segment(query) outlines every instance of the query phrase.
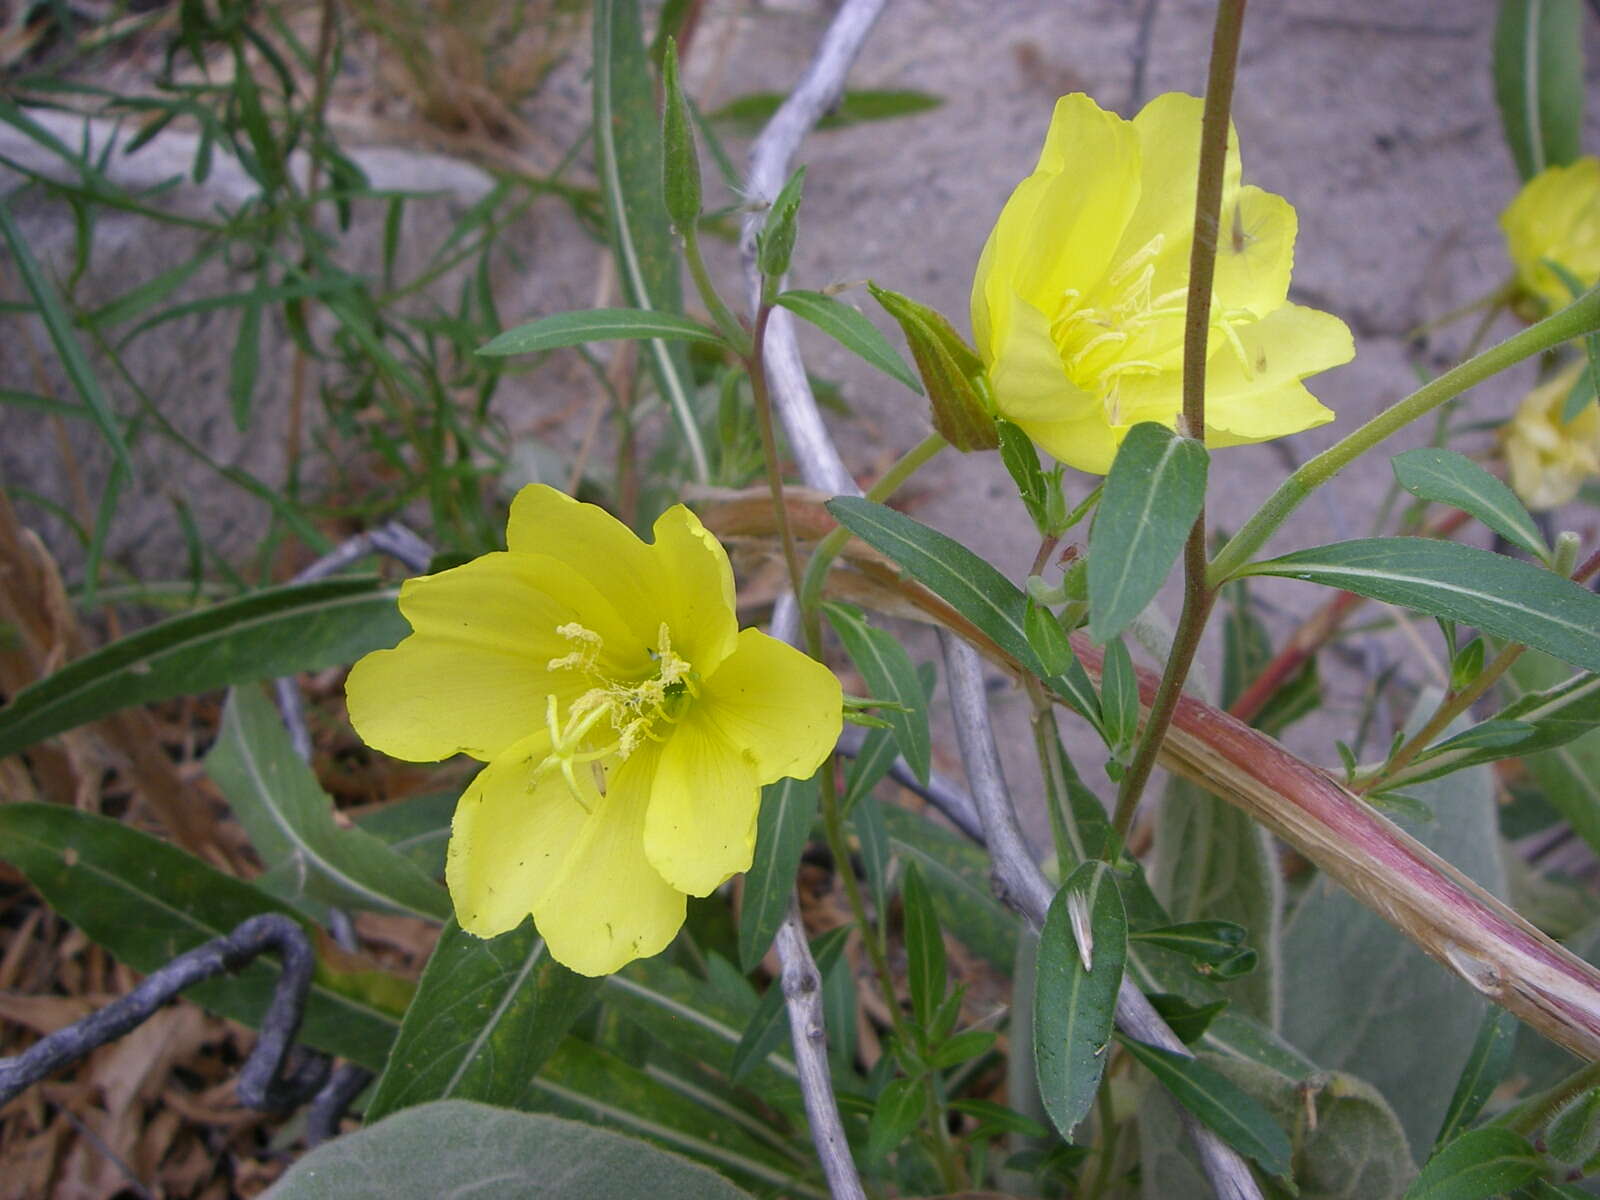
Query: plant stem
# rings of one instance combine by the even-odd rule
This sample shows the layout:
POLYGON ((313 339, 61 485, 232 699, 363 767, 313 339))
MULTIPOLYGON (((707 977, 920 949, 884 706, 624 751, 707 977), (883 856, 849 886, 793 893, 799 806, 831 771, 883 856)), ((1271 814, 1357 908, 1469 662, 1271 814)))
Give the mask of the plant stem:
POLYGON ((1527 649, 1525 645, 1511 644, 1502 649, 1497 655, 1467 686, 1445 698, 1433 715, 1419 731, 1405 742, 1383 766, 1366 779, 1358 781, 1352 789, 1358 793, 1364 793, 1378 787, 1408 765, 1442 733, 1455 718, 1465 711, 1496 683, 1527 649))
MULTIPOLYGON (((1096 1098, 1096 1105, 1100 1137, 1095 1172, 1084 1194, 1084 1200, 1098 1200, 1103 1195, 1110 1180, 1114 1164, 1119 1128, 1116 1121, 1109 1083, 1103 1080, 1096 1098)), ((1109 1075, 1110 1067, 1109 1063, 1107 1069, 1109 1075)))
MULTIPOLYGON (((1205 435, 1205 377, 1215 264, 1231 101, 1247 0, 1220 0, 1215 23, 1202 124, 1184 341, 1182 433, 1202 440, 1205 435)), ((1113 826, 1116 835, 1101 851, 1109 857, 1126 836, 1190 669, 1216 595, 1207 580, 1206 516, 1203 505, 1189 533, 1184 553, 1184 602, 1173 645, 1134 758, 1121 781, 1113 826)))
MULTIPOLYGON (((752 345, 747 364, 775 518, 792 587, 799 596, 802 579, 784 495, 784 489, 774 430, 771 402, 766 380, 763 358, 763 342, 771 310, 771 305, 762 304, 757 312, 752 345)), ((808 644, 807 651, 814 657, 818 657, 818 646, 808 644)), ((812 641, 808 631, 807 642, 812 641)))
MULTIPOLYGON (((915 472, 948 444, 941 434, 933 431, 898 459, 865 494, 866 499, 881 503, 895 493, 915 472)), ((819 542, 806 568, 801 586, 797 594, 803 612, 813 610, 820 598, 828 569, 851 536, 846 527, 838 526, 819 542)))
POLYGON ((1600 288, 1595 288, 1561 310, 1461 364, 1413 392, 1292 473, 1222 549, 1210 565, 1209 582, 1214 588, 1238 573, 1312 491, 1328 481, 1351 462, 1411 422, 1491 376, 1519 362, 1600 327, 1600 288))
POLYGON ((754 353, 751 338, 717 291, 711 279, 702 255, 696 229, 690 226, 680 230, 684 252, 684 260, 697 291, 718 329, 738 354, 748 361, 754 353))
POLYGON ((1520 1102, 1490 1122, 1491 1126, 1505 1127, 1525 1136, 1529 1136, 1575 1098, 1600 1084, 1600 1061, 1589 1064, 1564 1080, 1550 1088, 1520 1102))

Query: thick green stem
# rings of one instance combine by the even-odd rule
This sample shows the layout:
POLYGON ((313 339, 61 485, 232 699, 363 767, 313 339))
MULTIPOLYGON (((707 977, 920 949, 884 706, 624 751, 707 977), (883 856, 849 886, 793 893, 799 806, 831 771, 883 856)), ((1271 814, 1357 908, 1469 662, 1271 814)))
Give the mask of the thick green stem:
POLYGON ((1432 380, 1293 472, 1221 550, 1209 568, 1209 585, 1214 589, 1238 573, 1307 497, 1347 465, 1403 427, 1498 372, 1600 327, 1600 287, 1585 294, 1572 304, 1432 380))
MULTIPOLYGON (((1205 438, 1205 379, 1215 263, 1232 95, 1247 0, 1220 0, 1215 23, 1202 126, 1184 342, 1182 434, 1205 438)), ((1122 778, 1112 826, 1116 834, 1101 851, 1110 857, 1124 841, 1178 702, 1216 594, 1207 584, 1206 519, 1203 506, 1188 534, 1184 558, 1185 586, 1183 607, 1171 652, 1133 759, 1122 778)))
MULTIPOLYGON (((921 467, 949 443, 940 433, 932 432, 898 459, 866 493, 866 499, 881 503, 891 496, 921 467)), ((814 610, 821 595, 828 569, 851 536, 847 528, 841 526, 834 529, 819 542, 808 564, 797 596, 803 613, 814 610)))
POLYGON ((740 324, 737 318, 715 289, 702 255, 696 230, 691 226, 680 230, 684 251, 684 260, 697 291, 718 329, 741 357, 749 358, 753 352, 750 336, 740 324))
POLYGON ((1505 1127, 1525 1136, 1530 1136, 1551 1119, 1566 1105, 1589 1090, 1600 1085, 1600 1062, 1591 1063, 1551 1088, 1520 1102, 1488 1124, 1495 1126, 1505 1127))

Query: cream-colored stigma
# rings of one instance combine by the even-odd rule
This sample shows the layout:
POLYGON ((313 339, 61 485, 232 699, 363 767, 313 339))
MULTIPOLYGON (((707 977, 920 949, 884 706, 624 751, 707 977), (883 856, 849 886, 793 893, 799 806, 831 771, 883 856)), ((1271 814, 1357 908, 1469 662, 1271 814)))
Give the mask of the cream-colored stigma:
POLYGON ((625 761, 645 740, 665 741, 660 725, 680 719, 687 703, 699 695, 699 679, 691 665, 671 648, 670 632, 664 621, 658 628, 657 647, 648 651, 656 673, 642 680, 626 681, 604 677, 598 667, 603 641, 598 634, 574 622, 557 627, 556 633, 575 647, 571 653, 549 660, 547 670, 572 670, 586 677, 593 685, 569 704, 563 721, 556 696, 547 696, 545 723, 551 738, 551 750, 535 777, 558 768, 578 804, 589 812, 574 769, 580 764, 593 764, 596 789, 603 792, 605 760, 625 761))
MULTIPOLYGON (((1120 393, 1123 378, 1159 375, 1168 369, 1155 359, 1138 355, 1163 354, 1182 343, 1187 303, 1187 285, 1153 295, 1157 259, 1163 250, 1166 236, 1159 233, 1116 266, 1088 296, 1074 288, 1064 290, 1050 329, 1065 371, 1075 384, 1099 398, 1113 427, 1130 423, 1135 414, 1123 412, 1120 393)), ((1248 379, 1255 373, 1235 327, 1256 320, 1247 309, 1225 309, 1213 293, 1211 307, 1211 327, 1234 351, 1248 379)))

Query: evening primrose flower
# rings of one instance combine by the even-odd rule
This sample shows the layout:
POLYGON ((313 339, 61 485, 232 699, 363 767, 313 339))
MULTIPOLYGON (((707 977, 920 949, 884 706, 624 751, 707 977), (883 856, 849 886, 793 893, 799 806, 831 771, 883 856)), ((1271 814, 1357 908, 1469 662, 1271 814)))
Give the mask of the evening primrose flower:
MULTIPOLYGON (((1103 110, 1087 96, 1076 94, 1059 99, 1036 170, 1014 190, 984 248, 972 289, 972 324, 998 409, 1057 459, 1087 472, 1106 472, 1127 429, 1144 420, 1174 427, 1181 408, 1182 349, 1203 101, 1180 93, 1158 96, 1130 122, 1103 110)), ((1207 363, 1206 444, 1216 447, 1263 441, 1323 424, 1333 416, 1299 381, 1354 357, 1352 337, 1343 322, 1328 314, 1286 302, 1297 224, 1294 209, 1279 196, 1240 183, 1240 160, 1231 134, 1225 172, 1207 363)))
POLYGON ((1527 182, 1499 219, 1520 286, 1553 310, 1566 306, 1574 298, 1571 289, 1548 264, 1555 261, 1586 289, 1600 281, 1600 158, 1590 156, 1568 165, 1550 167, 1527 182))
POLYGON ((1586 480, 1600 473, 1600 408, 1591 400, 1570 424, 1561 422, 1563 407, 1586 364, 1582 358, 1530 391, 1501 433, 1512 487, 1530 509, 1550 509, 1572 501, 1586 480))
POLYGON ((810 777, 833 747, 841 730, 841 685, 824 666, 761 632, 737 629, 732 573, 724 550, 688 509, 674 505, 657 520, 650 545, 602 510, 534 484, 514 498, 507 533, 508 549, 403 585, 399 605, 414 631, 395 648, 367 655, 352 670, 346 690, 352 724, 368 744, 402 760, 435 761, 460 751, 488 763, 460 797, 453 823, 445 874, 460 926, 485 938, 516 928, 530 913, 554 958, 577 972, 597 976, 664 949, 684 922, 686 895, 704 896, 751 863, 760 787, 783 776, 810 777))

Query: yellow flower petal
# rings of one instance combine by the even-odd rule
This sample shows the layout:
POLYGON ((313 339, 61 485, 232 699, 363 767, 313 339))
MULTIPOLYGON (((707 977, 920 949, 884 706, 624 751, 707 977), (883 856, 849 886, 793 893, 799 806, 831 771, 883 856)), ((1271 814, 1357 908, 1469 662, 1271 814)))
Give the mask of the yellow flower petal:
POLYGON ((582 503, 548 486, 536 484, 524 487, 513 500, 507 530, 508 548, 513 552, 543 555, 558 561, 566 571, 584 580, 605 597, 628 625, 640 645, 654 648, 669 587, 657 555, 626 526, 598 506, 582 503))
POLYGON ((486 938, 516 928, 530 912, 554 959, 585 976, 607 974, 635 958, 656 954, 672 940, 684 919, 685 897, 663 881, 644 858, 642 829, 654 751, 641 751, 610 776, 607 792, 601 796, 587 770, 577 774, 589 812, 574 798, 559 771, 534 776, 549 746, 548 735, 537 734, 516 746, 481 772, 462 797, 453 822, 446 879, 463 929, 486 938))
POLYGON ((394 757, 412 761, 436 761, 461 751, 485 761, 543 724, 546 694, 569 698, 588 686, 571 672, 550 672, 547 663, 574 648, 555 633, 560 625, 577 620, 605 639, 605 666, 619 673, 638 670, 637 660, 614 657, 629 641, 627 630, 605 598, 549 560, 536 556, 494 553, 436 575, 409 580, 401 588, 400 609, 415 631, 395 648, 366 656, 353 667, 345 688, 352 724, 366 743, 394 757))
POLYGON ((1581 357, 1531 390, 1502 431, 1511 485, 1530 509, 1540 510, 1558 507, 1574 499, 1585 481, 1600 472, 1600 410, 1593 401, 1587 403, 1571 423, 1563 423, 1560 418, 1571 391, 1587 364, 1581 357))
MULTIPOLYGON (((1131 123, 1141 148, 1141 198, 1110 261, 1123 262, 1160 238, 1160 249, 1151 260, 1155 268, 1152 288, 1156 293, 1183 286, 1187 278, 1193 227, 1203 101, 1198 97, 1180 93, 1167 93, 1151 99, 1131 123)), ((1223 187, 1223 202, 1226 207, 1238 186, 1241 170, 1236 132, 1230 123, 1223 187)))
POLYGON ((740 632, 736 650, 703 685, 695 714, 751 759, 759 785, 784 777, 809 778, 836 744, 842 728, 842 691, 837 677, 822 664, 786 644, 754 629, 740 632))
POLYGON ((1293 433, 1331 421, 1334 414, 1315 400, 1299 381, 1306 376, 1348 362, 1354 355, 1353 339, 1343 322, 1327 313, 1295 305, 1284 305, 1258 322, 1237 327, 1244 360, 1229 346, 1210 355, 1207 372, 1207 443, 1215 447, 1257 442, 1293 433))
POLYGON ((1140 145, 1132 126, 1115 114, 1105 112, 1087 96, 1065 96, 1057 102, 1038 172, 1052 172, 1023 228, 1020 245, 1029 249, 1008 273, 1021 297, 1048 313, 1061 303, 1063 290, 1102 275, 1140 197, 1140 145), (1064 171, 1046 164, 1066 161, 1095 163, 1094 172, 1064 171))
POLYGON ((1567 165, 1551 167, 1529 180, 1499 218, 1520 283, 1552 308, 1565 307, 1573 298, 1570 290, 1544 260, 1555 261, 1587 288, 1600 280, 1600 158, 1589 156, 1567 165))
POLYGON ((1051 337, 1049 320, 1029 303, 1013 295, 1008 299, 1008 335, 990 369, 990 383, 1000 414, 1019 424, 1029 421, 1076 419, 1101 409, 1096 398, 1075 385, 1066 375, 1057 346, 1051 337))
POLYGON ((705 896, 736 873, 747 869, 752 861, 760 789, 753 760, 722 736, 696 705, 674 728, 662 749, 654 777, 643 832, 644 854, 668 884, 692 895, 705 896))
POLYGON ((711 672, 732 652, 738 635, 733 574, 726 552, 695 515, 683 505, 673 505, 655 521, 653 550, 668 590, 657 600, 671 629, 674 650, 684 658, 703 676, 711 672))
POLYGON ((1282 197, 1253 186, 1239 188, 1232 203, 1225 206, 1221 214, 1213 294, 1224 311, 1244 309, 1262 318, 1285 303, 1292 269, 1298 218, 1292 206, 1282 197))

